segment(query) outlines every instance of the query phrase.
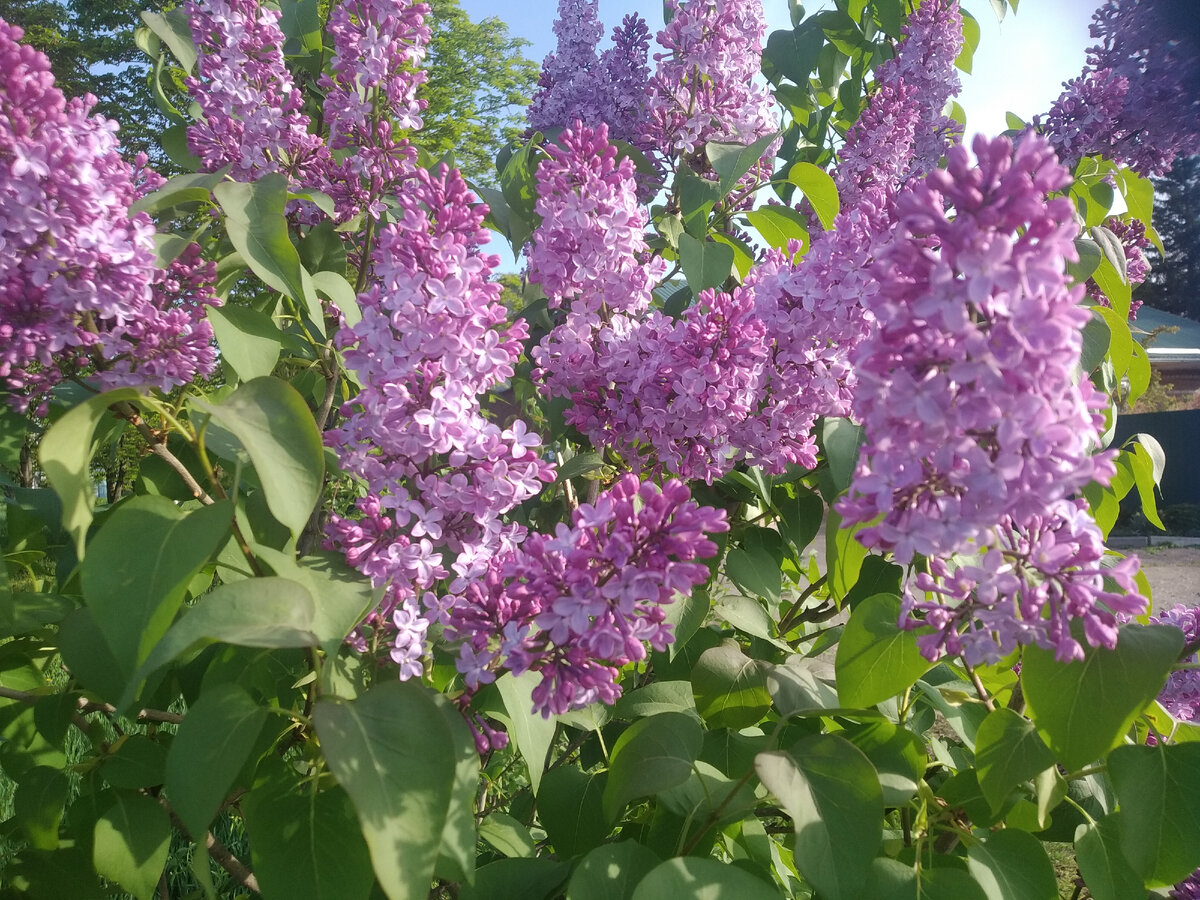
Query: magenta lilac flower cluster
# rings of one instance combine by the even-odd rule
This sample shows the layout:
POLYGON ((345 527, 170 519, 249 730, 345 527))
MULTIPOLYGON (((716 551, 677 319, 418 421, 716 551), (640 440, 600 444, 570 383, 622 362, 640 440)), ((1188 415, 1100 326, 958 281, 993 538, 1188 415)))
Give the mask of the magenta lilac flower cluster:
POLYGON ((377 219, 383 211, 383 200, 413 171, 417 152, 399 132, 420 130, 425 102, 416 95, 427 76, 418 67, 432 32, 425 21, 429 6, 409 0, 345 0, 332 10, 327 31, 333 36, 334 53, 329 73, 321 76, 320 85, 325 92, 323 119, 329 130, 332 156, 324 160, 317 184, 334 199, 338 221, 347 221, 364 210, 377 219), (352 148, 354 153, 337 153, 352 148))
POLYGON ((759 73, 766 25, 760 0, 693 0, 682 4, 677 0, 665 0, 672 18, 656 38, 663 51, 654 54, 657 65, 647 90, 648 123, 646 137, 649 144, 666 158, 692 155, 709 141, 748 144, 779 129, 777 110, 772 95, 754 80, 759 73))
POLYGON ((345 552, 348 562, 388 590, 380 608, 368 623, 394 635, 392 655, 405 679, 421 673, 428 618, 485 573, 492 558, 516 548, 524 531, 500 518, 553 479, 553 469, 536 454, 540 441, 518 420, 505 429, 483 417, 479 396, 511 376, 525 336, 523 324, 507 326, 499 285, 488 280, 499 258, 482 255, 477 248, 489 238, 481 223, 484 212, 457 171, 442 169, 439 175, 418 170, 400 199, 400 221, 381 230, 372 260, 376 283, 359 297, 363 320, 339 333, 345 361, 362 388, 342 409, 344 424, 326 434, 328 442, 338 450, 342 469, 363 479, 367 494, 356 503, 361 520, 334 518, 329 534, 331 543, 345 552), (444 596, 435 589, 445 580, 444 596))
POLYGON ((149 386, 169 389, 213 368, 212 333, 204 317, 206 306, 217 303, 209 288, 196 283, 213 273, 188 251, 169 273, 156 268, 152 223, 144 213, 130 216, 129 206, 138 196, 132 169, 119 156, 115 122, 88 115, 96 100, 90 96, 67 101, 55 85, 46 56, 18 43, 23 31, 0 20, 0 376, 24 406, 67 377, 87 377, 102 387, 149 386))
POLYGON ((285 64, 282 49, 285 39, 279 23, 280 11, 263 7, 258 0, 189 0, 184 5, 198 52, 197 77, 187 79, 188 90, 203 112, 202 119, 188 127, 188 147, 202 160, 204 171, 215 171, 229 165, 232 179, 247 182, 272 172, 283 172, 302 183, 326 151, 320 137, 309 133, 309 118, 302 112, 303 100, 285 64))
MULTIPOLYGON (((873 266, 880 288, 866 300, 877 326, 851 357, 859 378, 853 409, 867 436, 849 496, 838 505, 847 522, 864 524, 858 538, 867 546, 888 550, 903 564, 920 555, 930 559, 929 576, 916 584, 916 591, 938 590, 945 600, 921 601, 910 584, 906 620, 916 611, 940 630, 923 644, 930 656, 960 648, 973 661, 996 657, 986 641, 958 636, 958 630, 993 636, 999 649, 1030 638, 1068 658, 1081 652, 1062 625, 1064 618, 1083 618, 1089 642, 1110 646, 1115 637, 1110 613, 1145 607, 1137 595, 1119 603, 1103 591, 1094 572, 1102 550, 1098 529, 1067 500, 1093 478, 1106 483, 1113 473, 1111 454, 1091 455, 1098 442, 1100 397, 1087 380, 1075 377, 1087 311, 1078 305, 1082 289, 1067 289, 1064 262, 1075 258, 1073 208, 1066 198, 1045 199, 1070 181, 1044 139, 1028 136, 1018 144, 979 137, 975 142, 976 166, 961 145, 950 149, 947 170, 934 172, 898 198, 899 233, 873 266), (1021 556, 1026 546, 1062 567, 1062 592, 1072 603, 1058 602, 1021 556), (980 555, 985 562, 958 576, 956 565, 938 560, 961 553, 980 555)), ((1131 591, 1135 560, 1108 571, 1131 591)))
MULTIPOLYGON (((1171 673, 1163 690, 1158 697, 1159 702, 1176 718, 1186 722, 1200 722, 1200 670, 1185 670, 1171 673)), ((1192 647, 1193 651, 1185 661, 1197 663, 1196 643, 1200 640, 1200 607, 1189 607, 1178 604, 1149 618, 1152 623, 1173 625, 1180 628, 1184 633, 1186 645, 1192 647)))
POLYGON ((920 177, 936 168, 949 145, 961 138, 961 125, 943 114, 947 102, 960 91, 960 84, 954 62, 962 47, 962 21, 957 0, 928 0, 909 17, 895 57, 880 65, 875 75, 876 86, 858 121, 847 133, 836 174, 842 206, 856 206, 864 192, 874 188, 888 197, 910 177, 920 177))
MULTIPOLYGON (((1121 242, 1126 262, 1126 277, 1131 287, 1135 287, 1145 281, 1150 271, 1150 266, 1145 251, 1152 245, 1147 235, 1144 223, 1136 219, 1127 220, 1111 216, 1105 223, 1105 227, 1121 242)), ((1112 304, 1094 279, 1089 278, 1086 284, 1086 293, 1089 298, 1100 305, 1107 306, 1112 304)), ((1134 319, 1139 308, 1143 305, 1143 301, 1136 299, 1131 300, 1129 318, 1134 319)))
POLYGON ((612 138, 632 142, 640 141, 645 127, 645 93, 649 72, 648 62, 649 30, 644 20, 636 14, 626 16, 621 25, 613 30, 611 47, 598 54, 598 47, 603 31, 597 12, 597 0, 559 0, 558 15, 553 26, 558 48, 544 60, 538 88, 527 111, 530 129, 541 130, 568 126, 577 120, 606 125, 612 138))
POLYGON ((542 675, 533 692, 534 709, 549 717, 599 701, 612 704, 622 693, 617 681, 619 667, 646 658, 646 645, 661 651, 674 639, 663 608, 679 593, 687 593, 710 577, 709 567, 694 560, 714 556, 718 547, 705 535, 728 530, 724 511, 695 504, 685 483, 672 480, 659 487, 627 474, 591 504, 583 504, 573 513, 571 525, 560 524, 554 535, 530 534, 520 550, 498 561, 485 579, 474 581, 444 615, 446 638, 461 642, 458 666, 471 690, 491 681, 500 667, 518 674, 532 670, 542 675))
POLYGON ((959 654, 971 664, 994 663, 1021 645, 1035 645, 1054 650, 1059 661, 1083 658, 1083 648, 1070 632, 1071 622, 1081 620, 1087 642, 1094 646, 1114 647, 1118 636, 1118 624, 1144 612, 1146 604, 1134 581, 1139 567, 1137 557, 1125 557, 1110 566, 1100 532, 1082 500, 1062 500, 1020 521, 1008 516, 993 531, 988 540, 962 548, 965 555, 952 559, 933 557, 908 587, 902 603, 902 623, 910 627, 929 626, 936 630, 917 638, 923 654, 930 659, 959 654), (1105 578, 1113 580, 1118 590, 1106 589, 1105 578))
POLYGON ((1170 169, 1176 156, 1200 153, 1200 40, 1193 29, 1178 26, 1177 5, 1170 0, 1108 0, 1094 13, 1090 34, 1100 42, 1088 50, 1088 63, 1081 75, 1067 84, 1042 125, 1062 159, 1073 161, 1097 153, 1120 164, 1126 164, 1143 175, 1161 175, 1170 169))

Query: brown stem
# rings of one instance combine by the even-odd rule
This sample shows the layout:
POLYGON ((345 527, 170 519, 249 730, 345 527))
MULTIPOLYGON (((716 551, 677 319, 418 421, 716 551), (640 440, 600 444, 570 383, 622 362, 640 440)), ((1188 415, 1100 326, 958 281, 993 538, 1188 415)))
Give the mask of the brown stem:
MULTIPOLYGON (((133 718, 140 722, 152 722, 178 724, 183 721, 183 715, 176 713, 157 709, 143 708, 137 712, 133 718)), ((99 712, 114 717, 117 713, 116 707, 107 703, 96 703, 80 696, 77 704, 79 713, 84 715, 95 712, 99 712)), ((10 699, 31 704, 47 695, 32 693, 0 686, 0 698, 10 699)), ((82 731, 87 732, 87 722, 76 719, 75 723, 82 731)))
POLYGON ((972 682, 978 695, 989 712, 995 711, 995 706, 992 699, 984 687, 977 673, 971 665, 962 657, 962 663, 972 682))
POLYGON ((800 620, 801 609, 808 598, 826 583, 827 576, 823 575, 808 585, 779 621, 778 630, 781 636, 787 633, 796 622, 800 620))
POLYGON ((681 855, 686 856, 692 851, 702 838, 705 833, 717 822, 722 811, 729 803, 740 788, 746 784, 754 773, 754 769, 750 769, 742 777, 729 791, 721 802, 712 810, 693 837, 683 849, 681 855))
MULTIPOLYGON (((236 882, 257 894, 261 893, 256 877, 253 872, 232 854, 211 832, 205 832, 204 842, 209 854, 236 882)), ((194 840, 165 798, 160 795, 156 798, 160 804, 168 813, 174 827, 191 840, 194 840)))

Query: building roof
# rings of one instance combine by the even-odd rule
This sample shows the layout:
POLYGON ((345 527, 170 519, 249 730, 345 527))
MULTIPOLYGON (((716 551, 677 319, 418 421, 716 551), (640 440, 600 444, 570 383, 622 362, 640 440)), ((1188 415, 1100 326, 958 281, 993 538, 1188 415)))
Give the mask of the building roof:
POLYGON ((1156 335, 1151 344, 1146 348, 1147 354, 1152 362, 1179 362, 1192 361, 1200 363, 1200 322, 1196 321, 1146 306, 1142 306, 1137 312, 1135 320, 1131 323, 1134 329, 1135 337, 1142 338, 1141 332, 1147 334, 1161 327, 1178 327, 1178 331, 1173 333, 1163 332, 1156 335))

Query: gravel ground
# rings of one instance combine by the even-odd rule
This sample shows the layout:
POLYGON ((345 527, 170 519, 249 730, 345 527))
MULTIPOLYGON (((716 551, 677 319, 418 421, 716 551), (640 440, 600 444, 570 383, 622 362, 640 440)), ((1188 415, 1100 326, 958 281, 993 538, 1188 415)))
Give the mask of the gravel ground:
POLYGON ((1121 548, 1123 552, 1138 554, 1151 587, 1153 604, 1156 611, 1178 604, 1190 606, 1200 606, 1200 540, 1194 545, 1182 546, 1169 542, 1164 538, 1155 538, 1160 542, 1145 546, 1121 548))

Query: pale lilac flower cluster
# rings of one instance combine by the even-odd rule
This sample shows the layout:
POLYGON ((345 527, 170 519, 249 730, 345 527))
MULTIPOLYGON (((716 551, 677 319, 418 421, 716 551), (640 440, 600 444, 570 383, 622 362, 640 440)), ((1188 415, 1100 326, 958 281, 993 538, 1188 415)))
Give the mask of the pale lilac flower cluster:
MULTIPOLYGON (((1137 219, 1125 220, 1111 216, 1104 224, 1121 242, 1126 262, 1126 276, 1129 284, 1134 287, 1144 282, 1150 271, 1150 267, 1145 251, 1152 245, 1146 234, 1145 223, 1137 219)), ((1086 293, 1089 298, 1100 305, 1107 306, 1112 304, 1094 279, 1089 278, 1086 284, 1086 293)), ((1131 300, 1129 317, 1135 320, 1137 311, 1144 302, 1137 298, 1131 300)))
POLYGON ((1200 43, 1194 29, 1179 26, 1177 6, 1170 0, 1107 0, 1094 14, 1090 34, 1101 42, 1088 50, 1088 63, 1080 77, 1068 82, 1043 124, 1045 131, 1062 158, 1071 161, 1096 153, 1148 176, 1168 172, 1176 156, 1200 153, 1200 43))
POLYGON ((423 125, 421 113, 427 102, 417 97, 417 90, 427 77, 418 67, 432 33, 424 21, 430 7, 412 0, 344 0, 332 11, 327 31, 333 36, 334 55, 330 65, 331 74, 322 75, 319 84, 324 91, 323 118, 330 135, 329 147, 336 155, 325 160, 317 184, 334 199, 338 221, 347 221, 364 210, 377 219, 383 211, 383 201, 413 170, 417 151, 397 132, 419 130, 423 125), (353 153, 336 153, 353 147, 353 153))
MULTIPOLYGON (((694 154, 709 142, 749 144, 779 129, 778 114, 772 94, 754 80, 759 73, 766 24, 760 0, 692 0, 681 5, 679 0, 666 0, 666 8, 673 17, 656 38, 665 51, 653 54, 658 66, 647 87, 647 142, 667 159, 694 154)), ((766 151, 773 158, 774 149, 766 151)))
POLYGON ((1093 646, 1114 647, 1118 636, 1118 624, 1146 611, 1146 599, 1139 595, 1135 579, 1139 566, 1137 557, 1126 557, 1109 566, 1101 534, 1082 500, 1062 500, 1019 522, 1008 517, 979 543, 961 548, 964 554, 952 560, 934 556, 908 586, 903 599, 901 624, 907 628, 932 627, 935 631, 917 637, 922 653, 929 659, 961 654, 969 664, 994 663, 1021 645, 1035 645, 1054 650, 1060 662, 1084 658, 1083 648, 1070 632, 1071 622, 1082 620, 1086 640, 1093 646), (1111 579, 1119 589, 1107 590, 1104 579, 1111 579))
POLYGON ((279 23, 280 11, 261 6, 260 0, 188 0, 184 5, 198 53, 198 76, 187 80, 188 89, 204 115, 202 119, 188 127, 188 146, 202 161, 204 171, 215 171, 229 165, 232 179, 246 183, 272 172, 282 172, 302 183, 326 152, 319 136, 309 133, 309 118, 302 112, 303 100, 284 62, 282 49, 285 38, 279 23))
MULTIPOLYGON (((1200 722, 1200 670, 1184 670, 1171 673, 1158 699, 1165 709, 1174 717, 1186 722, 1200 722)), ((1181 629, 1185 638, 1185 646, 1193 647, 1193 652, 1183 661, 1195 663, 1198 658, 1195 649, 1200 637, 1200 607, 1189 607, 1178 604, 1150 617, 1150 623, 1173 625, 1181 629)))
MULTIPOLYGON (((87 377, 102 386, 173 387, 213 368, 212 333, 204 317, 205 307, 216 302, 209 289, 192 289, 177 306, 172 275, 156 268, 153 225, 145 213, 129 216, 129 206, 138 196, 132 168, 119 157, 115 122, 88 115, 96 100, 91 95, 68 102, 56 87, 45 55, 18 43, 23 31, 0 20, 0 377, 25 405, 67 377, 87 377)), ((175 271, 186 279, 211 272, 188 255, 175 271)))
POLYGON ((864 192, 872 189, 887 198, 908 179, 922 176, 935 169, 949 146, 961 138, 961 125, 942 113, 948 101, 959 92, 960 84, 954 62, 962 48, 962 20, 957 0, 927 0, 908 19, 895 57, 882 64, 875 73, 876 87, 856 124, 848 130, 836 174, 842 206, 856 206, 864 192))
POLYGON ((728 529, 724 511, 695 504, 686 485, 673 479, 660 487, 627 474, 591 504, 583 504, 573 513, 571 525, 560 523, 554 535, 530 534, 519 551, 497 561, 485 579, 473 582, 445 615, 445 637, 460 642, 458 665, 471 691, 492 681, 501 667, 518 674, 533 670, 543 678, 533 692, 534 709, 549 717, 599 701, 611 704, 619 697, 618 667, 646 658, 646 645, 661 651, 674 639, 663 606, 710 578, 709 566, 693 560, 714 556, 718 548, 706 535, 728 529))
POLYGON ((359 297, 363 320, 338 334, 345 361, 362 388, 342 409, 344 423, 326 436, 338 452, 342 469, 363 479, 368 493, 356 503, 361 520, 334 518, 329 533, 331 543, 344 551, 349 562, 388 591, 371 624, 395 630, 392 654, 404 679, 421 673, 425 653, 424 638, 429 619, 487 570, 490 560, 518 546, 524 529, 503 522, 501 516, 540 491, 543 483, 553 479, 553 468, 537 456, 538 439, 519 421, 504 429, 484 418, 479 396, 512 376, 525 333, 523 324, 508 326, 498 284, 489 280, 498 257, 482 255, 477 248, 489 238, 482 224, 483 212, 456 169, 433 175, 419 169, 399 201, 403 215, 380 232, 372 260, 376 283, 359 297), (448 580, 444 597, 435 592, 441 581, 448 580))
MULTIPOLYGON (((899 233, 873 266, 880 288, 866 301, 877 326, 851 357, 859 377, 853 408, 867 435, 850 493, 838 506, 847 523, 867 525, 857 535, 866 546, 892 551, 901 564, 919 555, 929 558, 929 574, 916 582, 916 591, 937 590, 945 600, 918 601, 910 584, 903 622, 912 628, 923 621, 940 629, 922 643, 927 655, 961 651, 975 662, 1030 639, 1066 658, 1081 653, 1062 623, 1083 617, 1089 642, 1112 646, 1114 615, 1145 607, 1143 598, 1107 594, 1095 575, 1103 550, 1098 528, 1068 498, 1094 478, 1105 484, 1113 473, 1111 454, 1091 455, 1098 442, 1101 399, 1088 380, 1075 377, 1087 311, 1077 305, 1083 290, 1066 287, 1065 261, 1075 258, 1073 209, 1069 199, 1045 197, 1070 182, 1045 140, 1029 135, 1014 149, 1009 139, 975 139, 976 166, 961 145, 950 149, 947 170, 933 172, 898 198, 899 233), (980 565, 951 564, 943 560, 959 553, 979 555, 980 565), (1059 564, 1058 581, 1046 577, 1059 564)), ((1130 591, 1136 559, 1105 571, 1130 591)))
POLYGON ((645 128, 644 94, 649 76, 648 61, 649 31, 644 20, 638 15, 628 15, 612 34, 613 46, 598 55, 598 47, 603 31, 597 12, 597 0, 559 0, 558 15, 553 26, 558 48, 544 60, 538 88, 527 111, 527 120, 531 129, 540 130, 569 126, 577 120, 606 124, 613 138, 630 142, 639 141, 645 128))

